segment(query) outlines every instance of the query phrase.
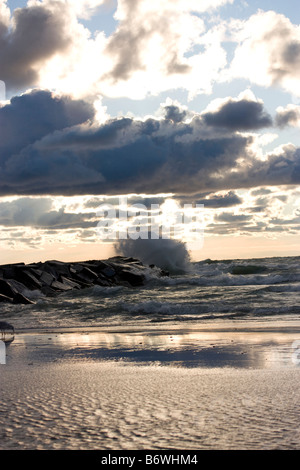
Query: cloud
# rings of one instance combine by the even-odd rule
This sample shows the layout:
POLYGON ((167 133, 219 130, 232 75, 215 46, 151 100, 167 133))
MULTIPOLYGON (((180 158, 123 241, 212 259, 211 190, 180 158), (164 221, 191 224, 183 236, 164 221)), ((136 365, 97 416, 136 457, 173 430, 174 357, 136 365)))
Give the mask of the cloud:
POLYGON ((0 108, 0 163, 1 163, 18 151, 35 142, 46 135, 50 135, 55 131, 74 126, 93 118, 95 111, 92 105, 81 100, 73 100, 66 96, 57 96, 49 91, 45 90, 31 90, 33 91, 12 98, 9 104, 0 108))
POLYGON ((202 195, 200 193, 199 195, 195 194, 190 196, 186 196, 174 195, 175 199, 179 200, 181 204, 195 204, 204 205, 205 208, 217 209, 218 208, 230 207, 239 205, 243 203, 243 201, 241 197, 233 191, 230 191, 224 194, 202 195))
POLYGON ((204 207, 211 208, 219 208, 235 206, 242 204, 243 201, 242 198, 237 195, 234 191, 231 191, 226 194, 222 195, 214 195, 208 198, 198 200, 197 198, 196 203, 205 205, 204 206, 204 207))
POLYGON ((210 126, 221 127, 233 130, 239 130, 246 131, 259 129, 272 126, 273 122, 271 117, 264 109, 263 103, 259 101, 251 100, 247 98, 235 99, 230 98, 222 102, 217 110, 210 112, 204 112, 202 116, 206 124, 210 126))
POLYGON ((170 120, 176 123, 181 122, 186 118, 187 114, 186 110, 182 110, 177 106, 173 104, 169 104, 164 107, 165 113, 165 118, 166 120, 170 120))
POLYGON ((0 202, 0 225, 8 227, 30 227, 44 229, 63 230, 73 228, 87 228, 96 226, 95 218, 96 214, 93 212, 81 212, 77 213, 65 212, 64 206, 56 210, 53 206, 53 200, 50 198, 40 198, 23 197, 10 201, 0 202))
MULTIPOLYGON (((134 99, 141 99, 171 89, 186 89, 191 99, 200 93, 211 93, 214 83, 241 78, 262 86, 278 86, 297 94, 299 77, 300 37, 299 28, 283 15, 271 11, 267 12, 260 11, 245 21, 221 21, 219 17, 204 15, 234 1, 230 0, 199 1, 195 0, 138 0, 119 0, 116 9, 114 0, 79 0, 75 2, 60 0, 30 0, 26 7, 17 9, 11 14, 5 2, 0 5, 0 79, 5 81, 9 92, 23 91, 29 87, 49 88, 81 98, 103 96, 112 98, 125 96, 134 99), (80 21, 92 17, 98 9, 107 5, 114 14, 118 26, 108 38, 103 31, 92 32, 80 21), (228 65, 229 55, 226 49, 229 40, 235 49, 232 62, 228 65)), ((259 105, 250 104, 258 112, 259 105)))
POLYGON ((238 43, 227 77, 228 79, 239 78, 244 78, 258 85, 265 86, 281 86, 286 90, 297 95, 298 84, 300 76, 300 33, 299 26, 294 24, 286 17, 273 11, 269 11, 265 12, 260 10, 257 14, 253 15, 246 21, 233 21, 230 28, 231 40, 238 43))
POLYGON ((47 135, 34 143, 26 146, 18 153, 13 153, 7 158, 0 174, 2 194, 117 194, 137 192, 160 192, 187 191, 191 187, 197 190, 209 179, 210 174, 228 170, 235 166, 235 161, 245 153, 250 138, 234 134, 222 135, 208 130, 199 117, 195 117, 192 123, 173 123, 168 120, 149 119, 142 121, 125 118, 111 120, 100 126, 85 126, 69 128, 47 135))
POLYGON ((115 32, 110 36, 104 49, 104 54, 109 58, 111 65, 106 74, 102 78, 102 90, 104 81, 104 93, 111 96, 128 96, 134 99, 140 99, 150 94, 155 94, 169 89, 184 88, 189 91, 190 98, 200 92, 207 93, 211 91, 213 81, 217 79, 218 72, 226 65, 226 53, 220 42, 219 37, 205 36, 206 30, 203 13, 211 11, 233 1, 231 0, 200 1, 190 0, 169 0, 162 2, 158 0, 142 0, 138 2, 130 0, 119 0, 115 18, 119 23, 115 32), (198 46, 202 46, 203 50, 199 53, 198 46))
POLYGON ((239 214, 234 214, 226 212, 223 213, 215 216, 215 220, 219 222, 223 222, 230 223, 234 222, 235 223, 242 223, 247 222, 251 220, 251 216, 247 215, 239 214))
POLYGON ((72 27, 70 30, 70 16, 66 7, 61 10, 62 2, 56 1, 40 3, 32 1, 29 7, 16 9, 12 18, 10 20, 8 10, 3 7, 0 11, 0 41, 1 45, 0 52, 0 61, 1 79, 5 81, 8 89, 21 89, 37 84, 39 76, 39 68, 50 58, 59 53, 66 53, 72 42, 72 27))
POLYGON ((285 108, 281 107, 277 108, 277 112, 275 118, 275 122, 277 126, 282 128, 288 126, 299 126, 300 122, 300 106, 290 104, 285 108))
POLYGON ((230 0, 197 1, 193 0, 154 1, 142 0, 119 0, 114 16, 118 27, 108 38, 102 30, 92 33, 79 21, 91 17, 101 6, 108 5, 112 11, 115 4, 112 0, 81 0, 74 2, 67 2, 63 0, 30 0, 26 7, 14 10, 12 17, 5 3, 0 10, 0 61, 1 79, 5 81, 9 91, 24 90, 29 87, 53 88, 64 93, 72 93, 74 97, 98 96, 118 97, 123 96, 139 99, 146 97, 149 93, 156 94, 164 90, 185 87, 191 96, 200 92, 210 92, 213 81, 217 79, 217 74, 226 64, 226 53, 218 38, 208 36, 205 40, 201 37, 207 30, 201 15, 234 1, 230 0), (204 47, 200 54, 196 47, 200 45, 204 47))
MULTIPOLYGON (((180 106, 168 105, 163 118, 148 118, 144 120, 129 118, 114 118, 100 125, 92 120, 94 107, 80 100, 75 100, 62 96, 58 97, 46 91, 36 90, 15 98, 10 103, 0 109, 0 116, 2 137, 0 148, 0 195, 103 195, 172 193, 187 195, 262 186, 298 184, 300 179, 300 150, 292 145, 282 147, 262 158, 254 145, 256 134, 237 132, 235 128, 238 124, 236 109, 249 107, 252 111, 242 125, 254 128, 269 122, 269 117, 263 109, 262 103, 251 100, 227 98, 218 108, 208 107, 204 113, 188 113, 188 119, 180 106)), ((217 200, 208 200, 207 204, 219 204, 217 200)))

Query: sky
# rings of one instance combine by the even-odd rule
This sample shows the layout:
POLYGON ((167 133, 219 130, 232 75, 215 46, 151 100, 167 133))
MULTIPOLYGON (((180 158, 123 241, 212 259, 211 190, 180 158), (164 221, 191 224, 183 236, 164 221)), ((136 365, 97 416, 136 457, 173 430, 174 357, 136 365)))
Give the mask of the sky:
POLYGON ((148 222, 154 204, 159 206, 163 216, 188 206, 202 208, 201 219, 193 219, 201 228, 202 244, 190 246, 192 260, 293 256, 300 254, 300 9, 298 0, 209 0, 0 0, 0 186, 0 263, 44 261, 48 259, 73 260, 104 258, 115 255, 117 243, 99 236, 100 206, 113 207, 115 211, 109 222, 117 225, 122 201, 126 198, 129 205, 142 204, 148 211, 130 214, 127 224, 148 222))

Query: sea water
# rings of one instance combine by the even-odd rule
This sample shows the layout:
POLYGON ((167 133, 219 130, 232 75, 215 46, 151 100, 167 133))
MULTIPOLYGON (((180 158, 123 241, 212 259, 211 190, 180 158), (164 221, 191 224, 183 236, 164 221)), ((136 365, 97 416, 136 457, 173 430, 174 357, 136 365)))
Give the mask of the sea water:
POLYGON ((224 320, 241 321, 261 320, 271 325, 278 320, 289 321, 299 320, 300 308, 300 257, 274 257, 270 258, 239 260, 206 260, 190 263, 182 272, 172 272, 166 277, 160 277, 150 267, 144 286, 135 288, 123 286, 105 287, 97 286, 81 290, 75 290, 50 298, 45 297, 36 291, 29 291, 25 294, 35 302, 31 305, 20 305, 0 304, 0 319, 13 324, 16 330, 23 330, 52 328, 111 327, 145 327, 157 324, 178 324, 185 321, 192 326, 196 324, 220 322, 224 320))

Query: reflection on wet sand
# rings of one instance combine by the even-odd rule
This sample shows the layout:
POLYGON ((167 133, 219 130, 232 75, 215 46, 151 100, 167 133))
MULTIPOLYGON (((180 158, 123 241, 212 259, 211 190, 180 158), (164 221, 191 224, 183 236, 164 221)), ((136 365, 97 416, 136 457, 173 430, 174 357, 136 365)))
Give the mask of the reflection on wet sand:
POLYGON ((74 360, 97 361, 105 361, 109 360, 131 362, 142 364, 155 363, 163 365, 170 364, 185 367, 236 367, 266 369, 264 368, 294 368, 298 366, 292 359, 294 352, 292 346, 295 340, 299 339, 299 334, 289 331, 285 332, 269 331, 237 331, 231 330, 214 331, 188 331, 172 330, 168 332, 149 331, 145 332, 103 332, 99 331, 73 332, 57 332, 30 334, 24 333, 17 336, 11 358, 29 362, 74 360))

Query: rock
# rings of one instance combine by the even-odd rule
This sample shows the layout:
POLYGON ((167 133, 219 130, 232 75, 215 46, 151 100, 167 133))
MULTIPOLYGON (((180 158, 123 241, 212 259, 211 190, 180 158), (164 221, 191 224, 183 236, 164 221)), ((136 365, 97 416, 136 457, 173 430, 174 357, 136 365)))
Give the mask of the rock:
POLYGON ((10 298, 13 299, 13 298, 19 291, 14 288, 13 284, 14 283, 9 280, 1 279, 0 282, 0 294, 1 294, 10 298))
POLYGON ((57 279, 52 275, 54 274, 49 273, 45 271, 43 271, 39 279, 42 284, 49 286, 51 286, 52 282, 57 279))
POLYGON ((2 294, 0 294, 0 302, 5 302, 10 303, 14 300, 13 299, 9 297, 2 294))
POLYGON ((97 285, 104 286, 110 286, 114 285, 115 281, 114 278, 109 278, 104 275, 100 273, 94 283, 97 285))
POLYGON ((16 272, 16 279, 25 286, 29 289, 32 290, 40 289, 42 286, 42 284, 30 269, 22 268, 23 269, 18 269, 16 272))
POLYGON ((63 275, 68 277, 70 274, 68 263, 66 263, 58 261, 47 261, 48 266, 54 269, 54 271, 60 275, 63 275))
POLYGON ((48 297, 50 297, 55 296, 57 292, 55 291, 57 290, 53 289, 50 287, 46 285, 43 285, 41 289, 41 293, 48 297))
MULTIPOLYGON (((91 260, 82 262, 66 263, 54 260, 26 265, 23 263, 17 263, 13 265, 6 265, 0 266, 0 302, 4 302, 28 304, 33 303, 27 291, 38 290, 41 294, 48 297, 52 296, 75 289, 83 289, 96 285, 105 286, 122 285, 134 287, 142 286, 145 281, 145 272, 146 268, 138 259, 119 256, 116 256, 107 260, 91 260)), ((161 275, 168 275, 168 273, 156 268, 161 275)))
POLYGON ((59 274, 54 267, 49 264, 46 262, 43 266, 43 272, 45 272, 52 275, 54 279, 58 280, 59 274))
POLYGON ((88 268, 87 267, 83 267, 83 269, 78 272, 74 273, 72 277, 73 279, 81 281, 88 284, 92 284, 96 279, 97 281, 98 276, 97 274, 88 268))
POLYGON ((80 289, 81 287, 81 285, 79 283, 75 282, 72 280, 68 278, 66 278, 63 276, 61 276, 61 282, 65 285, 69 286, 73 289, 80 289))
POLYGON ((125 270, 125 269, 118 273, 118 278, 119 278, 123 281, 127 282, 132 286, 141 286, 145 283, 144 282, 145 277, 141 274, 137 274, 129 270, 125 270))
POLYGON ((12 302, 16 304, 32 304, 33 302, 26 297, 22 292, 26 291, 26 287, 20 283, 14 280, 0 280, 0 292, 2 296, 2 301, 4 301, 7 297, 11 303, 12 302))
POLYGON ((71 273, 74 274, 80 273, 83 269, 83 265, 79 264, 73 264, 70 268, 71 273))
POLYGON ((61 282, 55 280, 55 281, 52 282, 51 287, 52 289, 60 291, 68 291, 74 289, 69 285, 67 285, 61 282))
POLYGON ((98 278, 98 275, 90 269, 86 267, 84 267, 82 271, 81 270, 80 275, 85 277, 87 280, 92 281, 98 278))
POLYGON ((17 293, 14 297, 13 299, 13 303, 16 304, 34 304, 34 302, 29 299, 22 294, 21 293, 17 293))
POLYGON ((109 258, 109 261, 115 262, 118 264, 124 264, 128 265, 129 263, 132 264, 136 264, 140 266, 143 266, 143 264, 140 260, 130 257, 118 256, 114 256, 116 257, 109 258))
POLYGON ((111 277, 115 276, 116 274, 116 272, 112 267, 108 266, 107 267, 101 270, 101 274, 105 275, 105 276, 110 278, 111 277))
POLYGON ((16 270, 20 267, 25 266, 24 263, 18 263, 14 264, 2 265, 1 267, 3 274, 3 278, 10 279, 14 278, 15 276, 16 270))

